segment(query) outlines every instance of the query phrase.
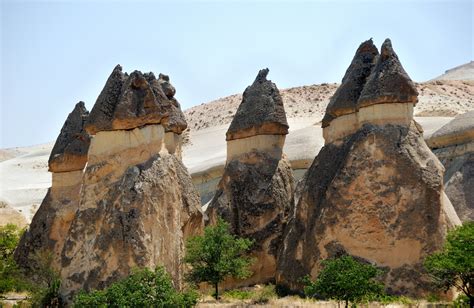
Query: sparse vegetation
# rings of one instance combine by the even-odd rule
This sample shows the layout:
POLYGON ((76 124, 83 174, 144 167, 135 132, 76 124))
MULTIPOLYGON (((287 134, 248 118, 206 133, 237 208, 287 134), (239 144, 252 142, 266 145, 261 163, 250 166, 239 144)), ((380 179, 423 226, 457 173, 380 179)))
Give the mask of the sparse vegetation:
POLYGON ((31 296, 30 301, 34 307, 63 307, 63 302, 59 290, 61 283, 59 273, 53 266, 53 254, 47 250, 39 250, 31 258, 34 263, 34 268, 31 269, 29 280, 31 281, 31 289, 30 287, 31 296))
POLYGON ((474 222, 466 222, 461 226, 453 230, 448 233, 446 242, 442 250, 430 256, 426 259, 424 264, 427 270, 431 275, 437 286, 446 290, 454 287, 465 294, 469 299, 471 308, 474 306, 474 222))
POLYGON ((106 289, 98 291, 98 290, 87 293, 83 291, 76 296, 74 300, 74 307, 192 307, 196 305, 198 298, 198 293, 193 290, 182 292, 175 291, 170 277, 162 267, 158 267, 153 271, 146 269, 135 270, 131 275, 124 279, 114 283, 106 289))
POLYGON ((350 256, 343 256, 338 258, 325 260, 322 263, 323 268, 314 282, 308 277, 302 279, 305 284, 304 292, 306 296, 314 298, 331 299, 345 302, 345 307, 348 308, 349 302, 354 303, 361 302, 364 298, 371 297, 373 298, 383 294, 384 286, 375 279, 381 273, 375 266, 368 264, 361 263, 350 256))
POLYGON ((209 226, 205 228, 203 236, 195 236, 188 240, 186 247, 186 251, 185 262, 191 265, 192 268, 187 277, 189 281, 196 283, 207 282, 213 285, 215 289, 215 298, 219 299, 219 292, 218 285, 227 278, 231 277, 240 279, 248 277, 252 274, 249 269, 252 260, 245 255, 252 244, 251 240, 237 237, 229 233, 229 225, 220 218, 215 226, 209 226))
POLYGON ((24 280, 18 267, 13 258, 14 251, 17 246, 23 232, 23 230, 19 229, 16 225, 8 224, 5 226, 0 227, 0 294, 12 291, 23 291, 28 289, 29 285, 24 280))

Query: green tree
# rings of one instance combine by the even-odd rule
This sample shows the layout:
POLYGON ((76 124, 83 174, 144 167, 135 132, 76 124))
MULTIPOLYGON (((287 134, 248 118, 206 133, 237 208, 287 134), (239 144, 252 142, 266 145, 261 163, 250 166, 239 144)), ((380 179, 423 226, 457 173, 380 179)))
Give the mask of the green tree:
POLYGON ((0 227, 0 294, 2 294, 11 291, 20 291, 28 289, 28 285, 24 280, 18 267, 13 258, 13 254, 22 235, 23 231, 13 224, 8 224, 5 226, 0 227))
POLYGON ((241 279, 249 277, 252 273, 249 269, 252 261, 246 254, 253 242, 249 239, 239 238, 229 233, 229 225, 220 218, 215 226, 209 226, 205 228, 203 236, 196 236, 189 239, 186 245, 186 251, 185 262, 191 265, 192 268, 187 277, 189 281, 197 283, 203 282, 207 282, 211 284, 215 287, 215 298, 219 299, 219 293, 218 286, 225 278, 230 277, 241 279))
POLYGON ((46 249, 42 249, 35 252, 31 257, 32 264, 33 264, 29 274, 31 297, 30 301, 34 307, 63 307, 64 305, 62 298, 59 292, 61 282, 59 272, 53 266, 54 257, 52 252, 46 249))
POLYGON ((376 279, 380 272, 375 266, 359 262, 350 256, 343 256, 338 258, 325 260, 322 263, 323 268, 314 282, 307 277, 302 281, 306 284, 304 291, 306 296, 319 298, 332 299, 345 302, 345 306, 348 307, 349 302, 357 303, 369 296, 375 296, 383 294, 384 286, 379 282, 376 279))
POLYGON ((192 307, 197 303, 198 295, 195 291, 177 292, 174 288, 170 278, 163 267, 158 267, 153 271, 146 269, 134 270, 131 275, 126 278, 116 282, 104 290, 100 291, 96 290, 88 293, 83 291, 78 294, 74 300, 74 307, 192 307))
POLYGON ((469 299, 471 307, 474 307, 474 222, 466 222, 461 226, 454 229, 449 232, 444 246, 442 250, 426 258, 424 264, 426 269, 431 275, 438 286, 447 290, 454 287, 465 294, 469 299))

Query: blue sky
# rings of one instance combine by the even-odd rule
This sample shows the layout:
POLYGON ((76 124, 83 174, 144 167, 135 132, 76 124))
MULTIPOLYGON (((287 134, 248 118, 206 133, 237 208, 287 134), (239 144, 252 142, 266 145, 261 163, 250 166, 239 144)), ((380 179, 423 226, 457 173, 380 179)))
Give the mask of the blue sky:
POLYGON ((113 67, 119 63, 128 71, 138 70, 168 73, 177 91, 177 96, 184 109, 221 97, 242 92, 253 80, 259 68, 270 67, 270 78, 281 88, 327 82, 339 82, 360 42, 372 37, 378 46, 389 36, 406 70, 415 81, 424 81, 440 75, 447 69, 473 60, 473 0, 430 1, 426 0, 398 1, 318 1, 309 2, 289 1, 221 1, 217 2, 193 1, 161 2, 141 1, 1 1, 1 148, 30 145, 54 141, 66 117, 77 101, 82 100, 91 108, 113 67))

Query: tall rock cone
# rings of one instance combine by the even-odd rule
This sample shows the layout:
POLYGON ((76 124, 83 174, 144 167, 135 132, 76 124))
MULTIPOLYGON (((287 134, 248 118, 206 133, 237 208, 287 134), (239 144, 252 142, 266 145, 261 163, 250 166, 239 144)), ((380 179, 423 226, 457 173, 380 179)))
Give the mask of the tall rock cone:
POLYGON ((357 115, 357 102, 369 76, 375 64, 376 58, 379 52, 373 43, 372 38, 360 44, 352 61, 345 74, 339 87, 331 98, 326 110, 325 116, 322 121, 323 133, 326 143, 329 143, 342 138, 350 134, 356 130, 358 126, 357 115))
POLYGON ((470 111, 457 117, 431 135, 427 142, 434 154, 438 157, 445 167, 444 181, 446 193, 453 205, 461 221, 474 221, 474 192, 472 188, 474 185, 474 111, 470 111))
MULTIPOLYGON (((129 274, 133 268, 164 266, 177 288, 182 287, 184 269, 182 262, 184 255, 185 242, 188 237, 202 232, 203 222, 199 195, 195 190, 189 173, 182 163, 178 152, 181 133, 187 125, 178 103, 173 97, 175 91, 167 77, 167 83, 162 82, 151 73, 144 74, 136 70, 129 75, 122 73, 121 67, 117 66, 108 79, 84 126, 91 136, 90 146, 87 152, 87 164, 80 178, 80 197, 75 211, 68 213, 69 227, 58 227, 43 236, 45 240, 34 247, 50 249, 50 243, 59 232, 64 239, 64 244, 61 250, 58 265, 62 282, 60 291, 66 302, 70 301, 78 290, 100 289, 129 274)), ((61 148, 66 155, 79 152, 71 145, 63 146, 60 135, 58 151, 53 150, 50 169, 56 170, 55 162, 65 162, 67 166, 61 166, 62 170, 66 169, 72 159, 61 158, 61 148)), ((56 185, 53 173, 53 186, 44 203, 51 197, 56 185)), ((74 135, 64 128, 61 134, 74 135)), ((21 246, 18 251, 19 256, 24 255, 21 246)), ((42 204, 38 215, 45 211, 42 204)), ((53 248, 56 255, 59 248, 53 248)), ((40 223, 50 223, 44 219, 40 223)), ((67 181, 61 178, 63 184, 67 181)))
POLYGON ((216 193, 206 211, 211 224, 215 223, 219 216, 230 223, 233 234, 255 240, 251 255, 257 260, 252 267, 253 275, 244 281, 226 281, 226 287, 268 282, 274 280, 275 274, 277 253, 281 245, 283 229, 286 222, 289 207, 293 200, 294 181, 292 171, 288 160, 282 152, 285 136, 288 132, 288 126, 281 96, 275 84, 266 79, 268 68, 259 72, 254 83, 245 90, 242 101, 230 126, 227 133, 227 163, 216 193))
POLYGON ((328 142, 321 150, 306 173, 298 189, 302 194, 291 212, 288 225, 285 231, 283 246, 278 259, 277 283, 284 287, 301 291, 303 287, 298 279, 309 274, 314 279, 321 270, 321 260, 347 254, 375 265, 384 271, 383 280, 389 293, 422 296, 432 292, 430 280, 425 273, 422 264, 425 257, 442 247, 447 230, 460 222, 443 189, 443 167, 424 141, 420 127, 413 119, 413 106, 417 99, 413 84, 404 71, 388 39, 382 46, 381 52, 357 102, 357 128, 344 138, 328 142))
POLYGON ((28 230, 23 235, 15 252, 15 258, 18 264, 25 268, 34 267, 34 255, 46 252, 52 253, 54 267, 59 268, 61 263, 61 254, 66 236, 73 218, 79 206, 81 185, 83 170, 87 162, 87 154, 90 143, 89 135, 84 131, 84 126, 89 114, 83 102, 79 102, 67 118, 55 143, 49 158, 49 170, 52 174, 52 185, 38 210, 33 218, 28 230))

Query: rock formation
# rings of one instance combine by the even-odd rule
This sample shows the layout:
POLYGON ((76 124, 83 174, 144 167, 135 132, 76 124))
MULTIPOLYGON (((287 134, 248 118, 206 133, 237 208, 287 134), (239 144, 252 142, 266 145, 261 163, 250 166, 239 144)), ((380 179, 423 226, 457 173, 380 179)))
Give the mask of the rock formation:
POLYGON ((281 244, 281 238, 289 207, 293 200, 294 180, 289 162, 282 152, 285 136, 289 132, 282 100, 276 85, 266 78, 269 69, 264 69, 259 72, 253 84, 246 89, 243 95, 243 99, 227 132, 227 161, 223 177, 219 183, 217 191, 206 212, 212 224, 219 216, 230 223, 234 234, 256 240, 252 249, 252 255, 257 259, 252 268, 253 276, 243 281, 229 281, 227 286, 246 285, 256 283, 263 283, 273 280, 275 275, 277 253, 281 244))
POLYGON ((25 267, 32 267, 32 256, 40 250, 52 251, 53 256, 53 266, 60 267, 61 252, 63 248, 65 239, 72 220, 79 206, 80 193, 83 170, 87 161, 87 154, 90 143, 90 137, 84 130, 84 126, 89 114, 83 102, 79 102, 67 118, 55 143, 49 158, 49 170, 52 174, 52 185, 34 217, 28 230, 21 239, 15 256, 18 263, 25 267))
POLYGON ((277 283, 288 288, 301 291, 300 278, 308 274, 315 278, 319 273, 322 260, 344 254, 348 254, 380 267, 384 272, 383 279, 389 293, 418 296, 430 292, 429 280, 424 273, 422 263, 425 257, 441 247, 447 230, 460 222, 443 189, 443 167, 424 142, 420 126, 413 120, 413 106, 416 102, 417 93, 414 85, 402 67, 388 39, 382 44, 381 54, 377 57, 371 41, 365 42, 359 48, 341 86, 328 109, 324 127, 333 130, 325 133, 326 143, 313 162, 297 189, 299 197, 295 206, 291 211, 278 261, 277 283), (344 127, 347 121, 338 121, 346 111, 353 112, 350 127, 344 127), (363 69, 353 70, 362 61, 358 59, 366 59, 363 69), (370 67, 372 59, 376 59, 368 78, 366 68, 370 67), (352 93, 347 96, 340 93, 352 93))
MULTIPOLYGON (((62 281, 61 292, 67 302, 80 289, 101 289, 116 280, 129 274, 131 269, 138 267, 153 267, 163 265, 170 274, 176 287, 182 286, 184 246, 187 237, 200 233, 203 226, 203 220, 198 193, 194 189, 191 178, 180 159, 180 135, 187 125, 178 102, 174 97, 175 91, 167 76, 161 74, 158 80, 152 73, 143 74, 137 70, 130 74, 122 73, 122 68, 118 65, 109 77, 84 126, 91 137, 89 150, 79 149, 74 140, 76 135, 73 130, 78 127, 73 120, 68 119, 52 154, 51 162, 64 162, 67 166, 50 164, 50 170, 67 169, 70 161, 75 170, 80 167, 76 162, 77 153, 87 153, 86 168, 77 171, 77 189, 74 193, 81 196, 75 210, 66 215, 62 213, 63 203, 52 209, 46 206, 54 196, 52 188, 35 217, 42 225, 32 224, 29 233, 36 234, 50 223, 50 217, 59 216, 71 223, 66 227, 53 229, 55 235, 59 232, 64 239, 64 247, 53 247, 54 253, 59 255, 58 264, 62 281)), ((54 236, 45 233, 43 242, 36 245, 35 249, 52 247, 47 245, 54 236)), ((57 181, 53 172, 53 187, 70 182, 64 176, 57 181)), ((20 247, 17 253, 19 257, 24 255, 24 249, 20 247)))
POLYGON ((453 120, 435 132, 427 141, 428 145, 443 164, 446 170, 444 177, 445 190, 457 213, 462 222, 474 220, 474 192, 472 188, 474 187, 474 111, 471 111, 458 116, 453 120))
POLYGON ((362 43, 357 50, 353 59, 342 80, 341 84, 331 98, 322 121, 323 134, 326 144, 342 138, 356 131, 358 127, 357 114, 357 101, 375 64, 376 57, 378 56, 378 51, 371 39, 362 43))

